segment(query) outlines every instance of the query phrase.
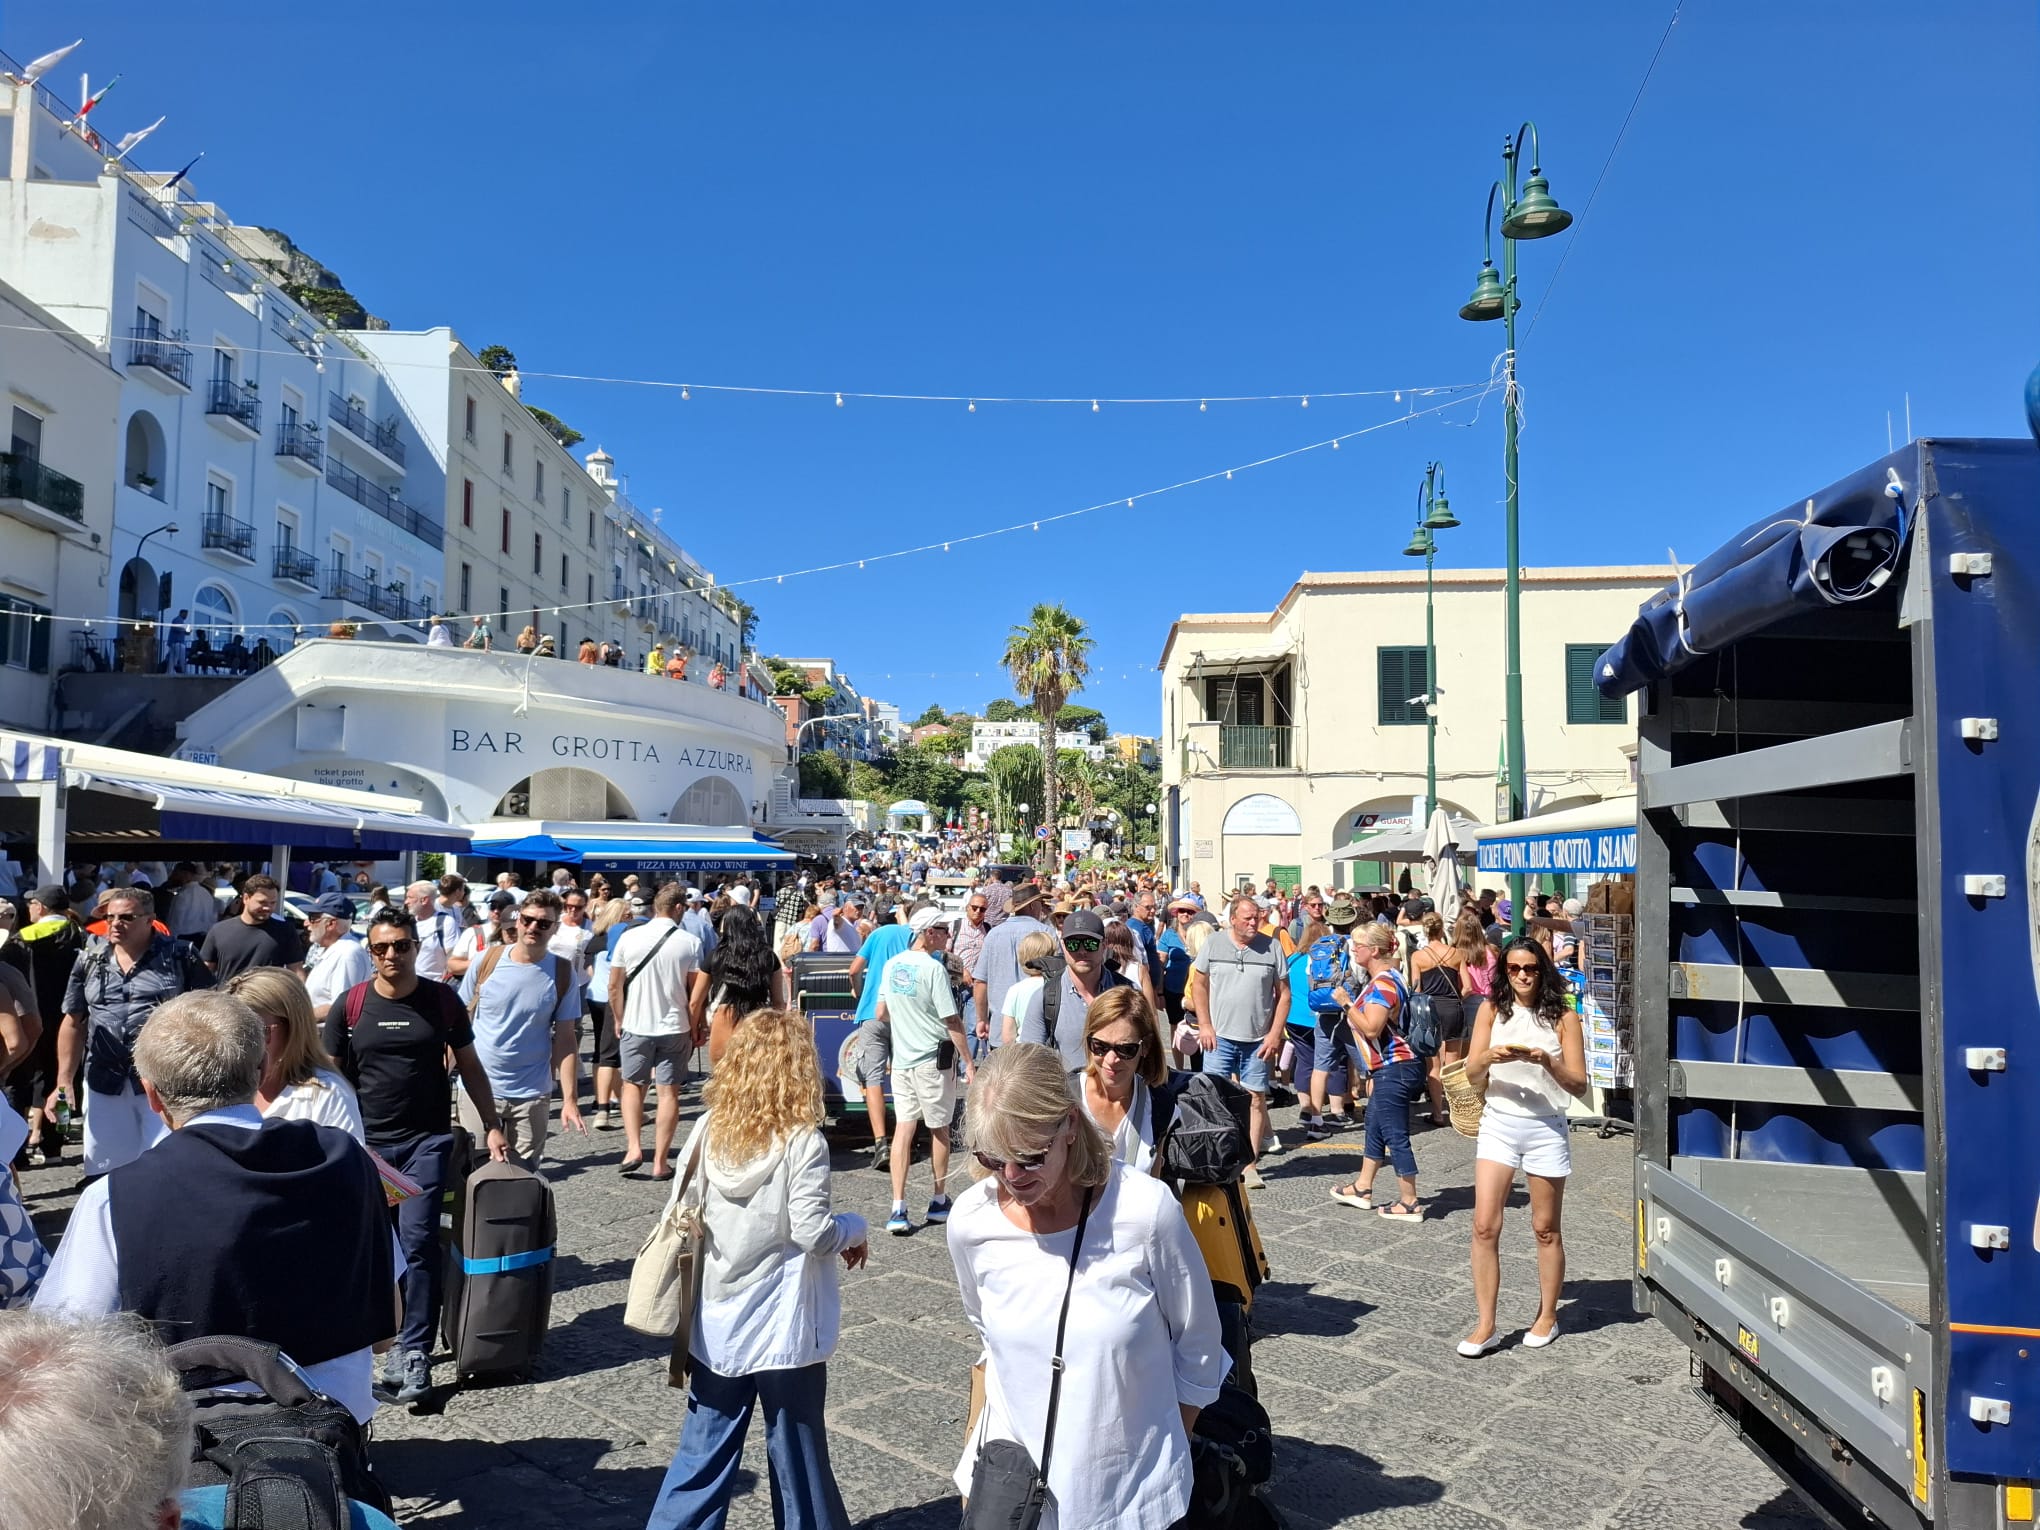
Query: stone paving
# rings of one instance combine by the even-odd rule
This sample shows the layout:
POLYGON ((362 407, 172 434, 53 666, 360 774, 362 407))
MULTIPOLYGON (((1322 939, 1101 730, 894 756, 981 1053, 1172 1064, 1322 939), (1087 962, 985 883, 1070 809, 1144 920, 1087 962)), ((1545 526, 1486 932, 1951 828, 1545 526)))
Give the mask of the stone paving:
MULTIPOLYGON (((1558 1343, 1539 1352, 1511 1343, 1480 1362, 1461 1361, 1451 1349, 1473 1320, 1468 1264, 1472 1144, 1446 1129, 1416 1138, 1427 1220, 1400 1225, 1332 1203, 1326 1191, 1359 1165, 1357 1132, 1310 1147, 1290 1128, 1291 1152, 1268 1160, 1252 1205, 1275 1271, 1255 1303, 1252 1364, 1279 1438, 1271 1498, 1290 1525, 1475 1530, 1504 1526, 1581 1530, 1801 1530, 1816 1523, 1692 1392, 1685 1352, 1660 1326, 1629 1311, 1629 1140, 1577 1132, 1565 1230, 1570 1266, 1558 1343)), ((560 1219, 557 1287, 541 1375, 533 1384, 440 1391, 413 1409, 384 1409, 375 1424, 375 1460, 399 1497, 400 1522, 440 1530, 509 1526, 628 1530, 640 1526, 676 1443, 685 1400, 667 1386, 658 1346, 620 1324, 628 1270, 666 1188, 616 1174, 621 1133, 557 1134, 548 1148, 560 1219)), ((968 1367, 975 1353, 939 1228, 886 1236, 887 1180, 868 1168, 868 1136, 859 1117, 839 1135, 836 1202, 873 1220, 871 1264, 844 1278, 844 1334, 829 1371, 831 1448, 844 1499, 855 1524, 899 1530, 953 1526, 968 1367)), ((1503 1326, 1519 1334, 1535 1311, 1535 1266, 1527 1213, 1519 1189, 1503 1236, 1503 1326)), ((740 1530, 772 1524, 762 1425, 755 1422, 729 1523, 740 1530)), ((37 1219, 54 1231, 73 1185, 68 1169, 24 1176, 37 1219)), ((924 1160, 909 1187, 917 1222, 930 1187, 924 1160)))

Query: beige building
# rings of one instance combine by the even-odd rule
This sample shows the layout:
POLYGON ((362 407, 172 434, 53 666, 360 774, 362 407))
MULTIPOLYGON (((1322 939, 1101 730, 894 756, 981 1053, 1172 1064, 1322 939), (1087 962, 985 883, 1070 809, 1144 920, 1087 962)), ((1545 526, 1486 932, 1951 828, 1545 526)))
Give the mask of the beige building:
MULTIPOLYGON (((1421 568, 1389 572, 1305 573, 1270 612, 1184 615, 1172 625, 1162 653, 1163 853, 1177 885, 1199 882, 1207 895, 1250 879, 1336 886, 1379 885, 1386 868, 1372 861, 1331 862, 1328 854, 1375 833, 1404 828, 1425 817, 1426 757, 1425 573, 1421 568)), ((1593 660, 1629 626, 1641 604, 1670 580, 1670 566, 1526 569, 1522 577, 1522 655, 1528 811, 1586 804, 1630 790, 1634 729, 1630 705, 1604 701, 1591 685, 1593 660)), ((1453 813, 1485 823, 1495 821, 1504 724, 1504 580, 1502 570, 1440 570, 1435 575, 1437 767, 1439 801, 1453 813)))

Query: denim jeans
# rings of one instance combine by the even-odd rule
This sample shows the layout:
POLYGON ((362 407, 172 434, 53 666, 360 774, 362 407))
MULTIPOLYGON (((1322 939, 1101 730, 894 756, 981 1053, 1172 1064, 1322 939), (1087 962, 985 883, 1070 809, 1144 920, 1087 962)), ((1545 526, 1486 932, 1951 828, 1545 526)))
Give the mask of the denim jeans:
POLYGON ((1425 1095, 1427 1064, 1422 1058, 1389 1064, 1375 1073, 1373 1091, 1366 1111, 1364 1152, 1367 1159, 1392 1161, 1397 1175, 1414 1179, 1418 1165, 1410 1142, 1409 1113, 1413 1104, 1425 1095))
POLYGON ((849 1522, 831 1469, 823 1420, 827 1378, 825 1364, 726 1377, 695 1360, 688 1389, 686 1417, 676 1454, 660 1487, 646 1530, 722 1530, 754 1405, 763 1401, 774 1524, 796 1530, 846 1530, 849 1522))
POLYGON ((398 1341, 401 1348, 430 1354, 433 1350, 442 1301, 444 1260, 439 1231, 444 1185, 454 1140, 451 1134, 425 1136, 404 1144, 377 1144, 376 1151, 394 1167, 419 1183, 423 1193, 400 1203, 391 1212, 405 1264, 399 1273, 403 1302, 403 1319, 398 1341))
POLYGON ((1256 1094, 1266 1094, 1269 1086, 1270 1063, 1260 1055, 1261 1042, 1234 1040, 1220 1036, 1214 1050, 1203 1053, 1202 1072, 1236 1078, 1241 1086, 1256 1094))

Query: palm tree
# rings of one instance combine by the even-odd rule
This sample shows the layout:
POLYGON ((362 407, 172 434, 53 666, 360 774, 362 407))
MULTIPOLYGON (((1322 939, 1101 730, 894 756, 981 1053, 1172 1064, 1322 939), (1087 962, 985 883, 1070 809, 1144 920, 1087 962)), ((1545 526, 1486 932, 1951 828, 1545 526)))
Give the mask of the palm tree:
POLYGON ((1002 660, 1019 695, 1030 697, 1042 731, 1043 823, 1051 832, 1041 859, 1045 865, 1055 865, 1060 854, 1056 836, 1060 826, 1055 720, 1071 694, 1081 689, 1089 668, 1088 657, 1093 645, 1084 623, 1060 604, 1035 604, 1028 624, 1012 628, 1002 660))

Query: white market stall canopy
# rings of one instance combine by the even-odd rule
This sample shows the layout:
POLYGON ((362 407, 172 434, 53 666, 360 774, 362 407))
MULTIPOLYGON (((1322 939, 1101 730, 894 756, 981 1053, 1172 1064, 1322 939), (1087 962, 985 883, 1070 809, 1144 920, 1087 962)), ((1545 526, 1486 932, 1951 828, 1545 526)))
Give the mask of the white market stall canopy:
MULTIPOLYGON (((1373 860, 1423 860, 1427 826, 1421 822, 1372 834, 1319 858, 1332 861, 1373 860)), ((1476 820, 1455 817, 1451 821, 1452 842, 1464 852, 1477 834, 1485 831, 1476 820)))
POLYGON ((931 810, 926 803, 912 798, 894 802, 887 810, 887 818, 912 817, 921 817, 927 815, 931 810))
POLYGON ((1508 873, 1612 874, 1634 872, 1637 852, 1637 805, 1635 796, 1630 795, 1478 829, 1477 869, 1508 873))

